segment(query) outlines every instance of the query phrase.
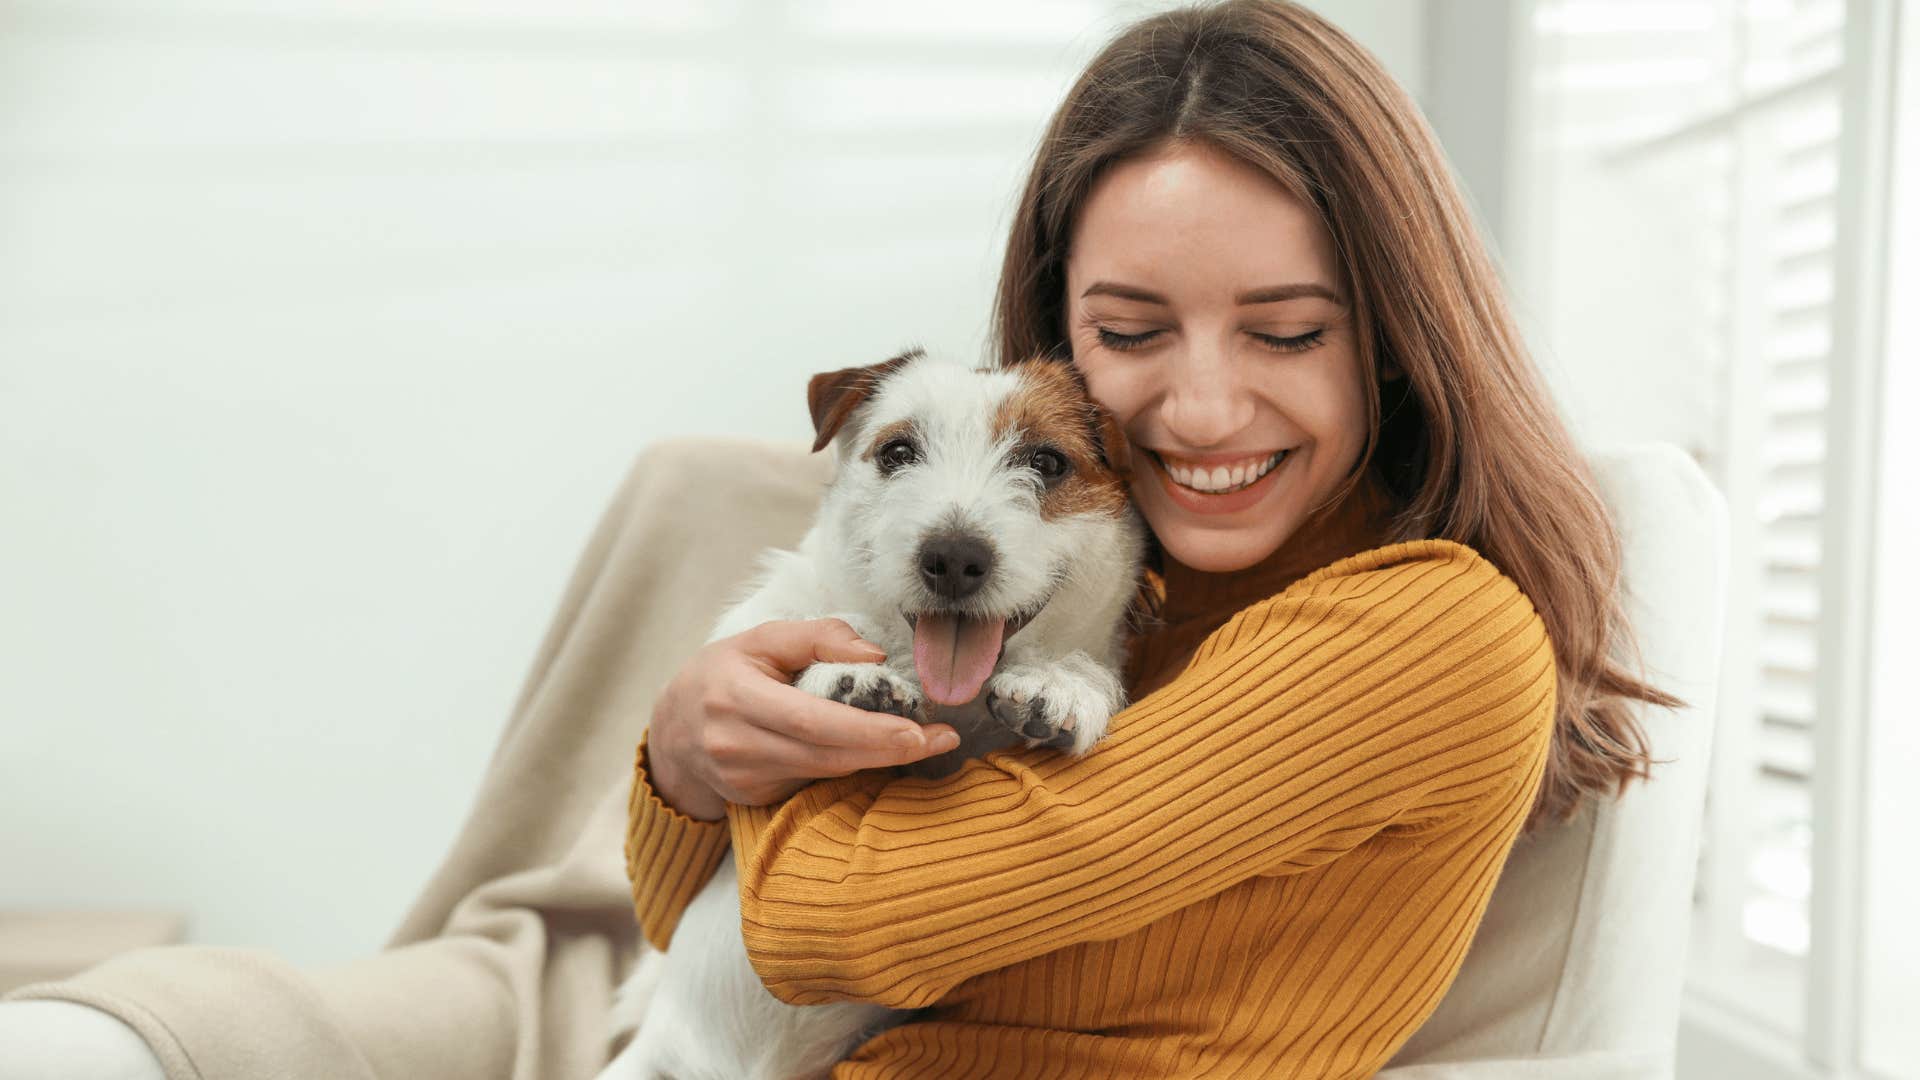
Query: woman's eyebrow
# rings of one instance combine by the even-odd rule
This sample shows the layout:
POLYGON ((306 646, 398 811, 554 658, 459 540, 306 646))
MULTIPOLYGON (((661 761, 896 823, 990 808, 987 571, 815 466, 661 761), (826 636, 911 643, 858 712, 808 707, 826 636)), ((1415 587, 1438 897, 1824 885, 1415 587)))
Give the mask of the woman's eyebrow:
MULTIPOLYGON (((1318 283, 1294 283, 1249 290, 1236 296, 1235 304, 1246 305, 1276 302, 1306 297, 1319 297, 1335 303, 1345 303, 1335 291, 1318 283)), ((1120 298, 1164 306, 1170 306, 1167 300, 1159 294, 1132 286, 1102 281, 1091 284, 1082 295, 1083 299, 1096 295, 1108 295, 1120 298)))
POLYGON ((1275 302, 1307 297, 1319 297, 1335 303, 1345 303, 1333 289, 1318 283, 1295 283, 1250 290, 1235 297, 1236 305, 1246 305, 1275 302))

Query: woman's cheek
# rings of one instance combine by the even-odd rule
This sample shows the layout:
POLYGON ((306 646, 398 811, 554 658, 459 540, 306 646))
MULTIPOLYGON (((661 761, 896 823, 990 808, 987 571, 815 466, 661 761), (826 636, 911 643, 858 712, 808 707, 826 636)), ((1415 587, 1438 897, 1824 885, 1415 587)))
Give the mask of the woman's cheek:
POLYGON ((1090 355, 1088 351, 1076 345, 1076 355, 1072 363, 1085 382, 1088 394, 1094 401, 1114 414, 1124 429, 1127 423, 1115 408, 1106 366, 1090 355))
POLYGON ((1089 396, 1113 415, 1130 439, 1137 439, 1141 433, 1136 426, 1141 405, 1150 387, 1150 372, 1145 364, 1124 371, 1104 358, 1089 356, 1075 362, 1087 384, 1089 396))

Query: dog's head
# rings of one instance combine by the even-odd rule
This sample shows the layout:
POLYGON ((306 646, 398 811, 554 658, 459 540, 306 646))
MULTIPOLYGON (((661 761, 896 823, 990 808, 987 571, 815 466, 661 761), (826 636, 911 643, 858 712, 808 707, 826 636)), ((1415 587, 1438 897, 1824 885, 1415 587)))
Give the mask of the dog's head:
POLYGON ((1133 512, 1128 504, 1125 438, 1112 416, 1090 399, 1078 374, 1067 364, 1039 359, 999 370, 977 370, 928 358, 917 349, 882 363, 815 375, 808 387, 818 449, 836 441, 840 462, 822 511, 834 542, 844 544, 849 579, 838 586, 862 590, 871 607, 896 611, 914 627, 915 660, 923 688, 936 703, 957 704, 972 700, 994 668, 1007 639, 1027 625, 1063 590, 1098 578, 1131 577, 1137 558, 1133 512))

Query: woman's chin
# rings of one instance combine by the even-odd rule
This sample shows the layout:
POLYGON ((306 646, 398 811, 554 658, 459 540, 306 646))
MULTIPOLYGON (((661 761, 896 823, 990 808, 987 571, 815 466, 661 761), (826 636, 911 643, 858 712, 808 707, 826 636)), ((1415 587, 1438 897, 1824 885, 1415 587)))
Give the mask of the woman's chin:
POLYGON ((1165 552, 1187 568, 1208 573, 1228 573, 1256 565, 1278 550, 1291 530, 1273 530, 1270 522, 1262 522, 1263 528, 1216 529, 1198 528, 1186 522, 1166 522, 1164 528, 1149 515, 1148 521, 1165 552))

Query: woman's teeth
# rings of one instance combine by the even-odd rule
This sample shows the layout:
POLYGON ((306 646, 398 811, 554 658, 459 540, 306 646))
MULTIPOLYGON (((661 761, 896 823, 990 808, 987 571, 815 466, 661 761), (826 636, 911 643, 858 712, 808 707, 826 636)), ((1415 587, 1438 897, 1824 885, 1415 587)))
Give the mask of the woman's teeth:
POLYGON ((1227 493, 1251 485, 1276 467, 1289 451, 1282 450, 1263 460, 1236 464, 1230 467, 1197 468, 1174 463, 1162 458, 1162 463, 1170 476, 1180 485, 1202 493, 1215 494, 1227 493))

